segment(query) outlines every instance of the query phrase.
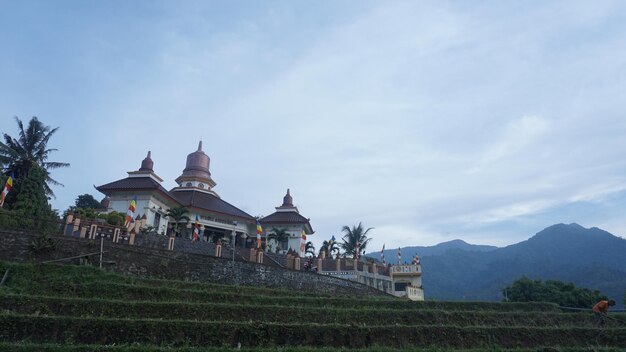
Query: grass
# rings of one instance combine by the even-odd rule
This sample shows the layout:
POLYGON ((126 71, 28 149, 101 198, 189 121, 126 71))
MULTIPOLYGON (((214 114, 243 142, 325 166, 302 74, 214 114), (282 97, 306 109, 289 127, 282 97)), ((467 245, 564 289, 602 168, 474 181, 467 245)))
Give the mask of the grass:
POLYGON ((603 329, 593 327, 593 315, 582 313, 561 313, 557 305, 544 303, 445 302, 414 302, 384 297, 335 296, 258 287, 236 286, 128 277, 118 275, 87 267, 0 263, 0 272, 11 266, 11 275, 7 286, 0 290, 0 351, 229 351, 239 343, 250 351, 320 352, 331 351, 480 351, 615 351, 626 348, 626 315, 611 315, 617 323, 603 329))

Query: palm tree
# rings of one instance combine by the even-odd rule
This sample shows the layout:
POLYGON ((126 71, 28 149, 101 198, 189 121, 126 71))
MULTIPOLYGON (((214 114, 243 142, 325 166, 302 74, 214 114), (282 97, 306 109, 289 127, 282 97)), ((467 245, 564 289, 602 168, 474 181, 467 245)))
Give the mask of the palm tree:
POLYGON ((2 172, 6 174, 13 174, 18 181, 25 178, 33 165, 38 165, 44 170, 45 176, 44 188, 47 196, 55 196, 49 185, 63 185, 50 177, 50 170, 69 166, 69 163, 57 162, 48 161, 49 154, 58 150, 47 148, 47 144, 52 135, 58 130, 58 127, 52 129, 48 126, 43 125, 35 116, 30 120, 26 129, 20 119, 15 117, 19 130, 19 137, 16 139, 5 133, 3 134, 4 142, 0 142, 0 164, 2 168, 2 172))
POLYGON ((315 248, 312 242, 311 241, 307 241, 305 245, 305 255, 310 253, 313 258, 315 255, 315 248))
POLYGON ((332 253, 335 252, 339 252, 338 242, 334 241, 329 241, 325 240, 320 248, 319 255, 320 257, 322 253, 326 253, 326 258, 331 258, 332 253), (330 245, 330 251, 329 248, 329 243, 330 245))
POLYGON ((362 252, 363 254, 368 243, 372 239, 367 237, 367 233, 374 228, 364 229, 361 222, 359 222, 358 226, 352 226, 352 228, 347 226, 343 226, 342 230, 345 234, 342 239, 344 241, 340 245, 344 252, 344 256, 358 257, 362 252))
POLYGON ((184 215, 189 212, 187 208, 180 206, 182 207, 173 207, 169 209, 168 210, 165 216, 171 219, 174 224, 174 231, 176 235, 178 235, 178 231, 179 223, 183 222, 183 220, 186 225, 190 220, 189 216, 184 215))
POLYGON ((285 228, 273 228, 271 233, 268 235, 268 239, 273 239, 278 243, 277 250, 283 248, 281 248, 281 244, 289 239, 289 233, 287 233, 287 229, 285 228))

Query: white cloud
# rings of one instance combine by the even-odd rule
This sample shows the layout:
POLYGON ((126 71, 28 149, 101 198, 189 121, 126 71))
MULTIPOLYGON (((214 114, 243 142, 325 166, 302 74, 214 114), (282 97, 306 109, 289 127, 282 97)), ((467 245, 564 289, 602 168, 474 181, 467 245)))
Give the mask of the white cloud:
MULTIPOLYGON (((79 87, 51 99, 32 99, 40 115, 61 116, 49 124, 61 126, 64 136, 53 144, 63 150, 58 159, 72 162, 72 169, 55 174, 66 184, 54 206, 65 208, 79 193, 92 192, 91 184, 112 181, 138 166, 146 151, 152 150, 156 170, 166 181, 167 188, 182 170, 186 154, 194 150, 198 139, 202 137, 221 196, 254 215, 271 213, 289 187, 300 210, 313 221, 316 242, 337 234, 342 226, 360 222, 376 228, 375 244, 415 245, 456 238, 482 243, 498 238, 491 226, 508 224, 498 245, 530 236, 528 221, 552 214, 544 226, 561 220, 557 211, 579 201, 594 204, 624 189, 625 104, 621 96, 626 80, 622 64, 626 58, 624 7, 620 2, 576 2, 479 4, 437 2, 335 3, 321 7, 298 4, 266 3, 236 11, 216 4, 155 5, 160 11, 143 11, 136 24, 110 23, 103 29, 93 13, 71 31, 82 70, 28 77, 26 85, 39 86, 63 75, 67 87, 79 87), (115 62, 108 51, 123 52, 125 60, 115 62)), ((33 64, 19 44, 0 41, 0 45, 16 52, 15 58, 0 58, 0 67, 13 67, 27 73, 33 64)), ((0 87, 0 109, 8 114, 31 103, 24 95, 0 87)), ((45 35, 36 33, 20 42, 31 42, 45 35)))

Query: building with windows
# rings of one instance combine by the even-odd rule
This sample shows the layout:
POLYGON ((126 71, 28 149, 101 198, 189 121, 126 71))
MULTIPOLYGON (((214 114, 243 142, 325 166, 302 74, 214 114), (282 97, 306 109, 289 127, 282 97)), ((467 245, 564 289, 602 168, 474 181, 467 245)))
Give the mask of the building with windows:
POLYGON ((191 227, 197 215, 199 224, 201 240, 215 242, 222 238, 228 241, 235 231, 237 245, 242 245, 253 240, 252 236, 256 233, 255 218, 222 199, 214 190, 216 183, 212 178, 209 170, 210 158, 204 153, 200 140, 197 150, 187 155, 186 166, 182 173, 175 181, 177 186, 170 190, 165 189, 162 185, 163 180, 154 172, 154 163, 149 152, 138 170, 129 172, 127 177, 95 188, 106 196, 102 203, 108 212, 115 211, 126 213, 133 198, 137 197, 135 216, 141 217, 145 216, 145 222, 147 226, 152 226, 156 233, 190 237, 191 227), (167 211, 174 207, 185 207, 188 211, 187 216, 192 220, 180 227, 179 233, 173 234, 173 227, 171 221, 166 215, 167 211))
POLYGON ((314 232, 310 223, 310 219, 305 217, 300 214, 298 208, 294 206, 292 197, 288 188, 287 192, 283 199, 282 205, 276 208, 275 212, 258 220, 263 227, 263 236, 266 238, 278 229, 285 230, 288 237, 278 243, 272 240, 268 241, 268 247, 280 246, 281 252, 292 251, 297 252, 300 256, 304 256, 304 245, 307 241, 307 237, 313 234, 314 232))

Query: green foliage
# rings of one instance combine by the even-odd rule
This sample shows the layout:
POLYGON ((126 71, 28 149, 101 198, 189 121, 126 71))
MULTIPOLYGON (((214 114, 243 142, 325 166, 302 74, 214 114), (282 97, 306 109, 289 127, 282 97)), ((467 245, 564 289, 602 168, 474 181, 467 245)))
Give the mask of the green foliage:
POLYGON ((179 227, 181 222, 185 224, 189 223, 190 219, 186 214, 189 212, 187 208, 180 206, 182 207, 173 207, 168 210, 165 216, 169 218, 173 223, 174 228, 174 232, 178 237, 179 233, 179 227))
MULTIPOLYGON (((32 231, 44 234, 51 233, 55 233, 59 231, 59 220, 55 212, 51 210, 45 193, 44 184, 44 173, 42 169, 35 165, 30 170, 26 178, 21 181, 21 190, 16 196, 11 210, 3 210, 0 213, 0 228, 21 231, 32 231)), ((9 194, 14 193, 12 190, 9 194)))
POLYGON ((95 199, 92 195, 88 194, 84 194, 78 196, 75 201, 75 207, 77 208, 88 209, 99 209, 102 207, 101 206, 100 202, 95 199))
POLYGON ((342 231, 344 235, 342 239, 344 241, 340 245, 344 252, 343 256, 348 256, 353 257, 357 256, 360 257, 364 253, 368 243, 372 239, 367 237, 367 233, 374 228, 369 228, 365 229, 360 221, 357 226, 353 226, 351 228, 347 226, 343 226, 342 231), (358 253, 356 252, 358 247, 358 253))
POLYGON ((315 248, 314 244, 310 241, 307 241, 305 245, 305 254, 310 254, 311 257, 314 257, 315 255, 315 248))
MULTIPOLYGON (((121 352, 233 352, 233 347, 179 347, 131 344, 105 345, 89 344, 91 345, 42 344, 27 342, 0 342, 0 352, 121 352)), ((538 352, 538 351, 549 352, 623 352, 623 349, 604 347, 595 347, 594 345, 593 349, 586 347, 582 348, 572 347, 536 349, 510 349, 493 347, 488 349, 483 348, 479 349, 456 349, 437 347, 419 348, 419 352, 538 352)), ((327 347, 305 347, 307 346, 273 348, 274 347, 260 348, 246 348, 245 345, 238 351, 243 352, 344 352, 348 351, 353 352, 400 352, 417 351, 414 349, 401 349, 379 346, 361 349, 350 349, 327 347)))
POLYGON ((129 277, 113 274, 90 267, 6 263, 0 261, 0 273, 10 266, 11 277, 0 292, 0 351, 46 351, 189 352, 233 350, 241 342, 242 351, 322 352, 357 351, 385 352, 416 351, 449 352, 508 351, 514 352, 547 351, 612 351, 625 347, 626 314, 611 314, 613 325, 601 329, 593 327, 593 316, 589 313, 562 313, 555 304, 542 303, 436 302, 410 302, 393 298, 339 297, 257 287, 247 287, 129 277))
POLYGON ((41 254, 50 252, 55 250, 57 246, 57 241, 51 238, 46 234, 42 234, 36 238, 31 242, 29 246, 29 250, 37 254, 41 254))
POLYGON ((272 239, 277 242, 276 252, 277 251, 283 249, 282 244, 287 241, 288 241, 289 237, 289 233, 288 233, 286 228, 272 228, 272 232, 268 234, 268 239, 272 239))
POLYGON ((334 253, 338 253, 340 250, 338 246, 340 245, 335 241, 334 241, 327 240, 323 241, 321 248, 320 246, 319 256, 321 256, 322 252, 326 252, 326 258, 331 258, 332 254, 334 253), (330 246, 330 251, 329 248, 329 244, 330 246))
POLYGON ((57 150, 49 148, 47 145, 51 137, 58 129, 43 125, 36 117, 32 118, 25 129, 22 121, 16 117, 19 137, 15 138, 4 132, 4 142, 0 142, 0 164, 5 174, 9 174, 13 173, 16 179, 17 187, 15 194, 19 194, 20 184, 21 180, 27 176, 33 166, 38 166, 42 169, 44 176, 44 188, 46 196, 55 196, 49 185, 60 185, 60 183, 50 177, 49 170, 64 167, 68 167, 69 163, 55 162, 48 161, 50 153, 57 150))
POLYGON ((108 224, 116 226, 121 226, 124 224, 125 220, 125 214, 120 212, 114 211, 111 212, 107 214, 103 214, 105 217, 108 224))
POLYGON ((166 342, 172 346, 209 346, 222 347, 235 346, 239 343, 251 347, 302 346, 343 346, 353 348, 362 348, 370 346, 405 347, 413 346, 417 347, 438 346, 450 348, 461 348, 469 346, 494 347, 536 347, 538 340, 547 345, 585 346, 591 341, 599 341, 606 346, 626 347, 623 329, 559 328, 533 327, 469 327, 422 325, 389 325, 375 326, 301 323, 297 324, 212 321, 133 319, 90 318, 63 316, 33 316, 2 314, 0 318, 0 329, 4 341, 19 341, 25 339, 35 342, 102 344, 136 343, 157 345, 166 342))
POLYGON ((13 205, 12 210, 22 213, 28 216, 39 218, 50 216, 50 208, 48 204, 44 186, 45 182, 45 175, 43 170, 37 165, 33 165, 29 170, 25 178, 21 183, 21 190, 17 196, 16 201, 13 205))
POLYGON ((565 283, 555 280, 548 280, 544 282, 540 280, 532 280, 526 277, 522 277, 509 286, 502 290, 503 294, 512 302, 551 302, 562 306, 582 308, 589 308, 602 299, 606 299, 606 296, 601 295, 599 291, 594 291, 584 288, 577 288, 571 283, 565 283))
MULTIPOLYGON (((372 325, 372 322, 383 322, 387 325, 413 325, 420 321, 433 325, 476 326, 531 326, 546 325, 556 327, 594 326, 594 319, 581 319, 580 315, 567 313, 553 312, 496 311, 483 311, 477 310, 459 311, 439 309, 402 310, 386 308, 383 301, 378 308, 338 308, 295 306, 284 306, 269 304, 256 304, 252 305, 223 302, 159 302, 116 300, 92 298, 54 297, 6 294, 0 302, 0 309, 7 313, 30 315, 35 314, 79 316, 84 317, 96 317, 103 316, 120 319, 157 319, 165 317, 171 320, 188 320, 252 322, 262 321, 266 322, 299 323, 303 322, 321 324, 347 324, 372 325)), ((612 314, 612 318, 626 324, 626 314, 612 314)))

